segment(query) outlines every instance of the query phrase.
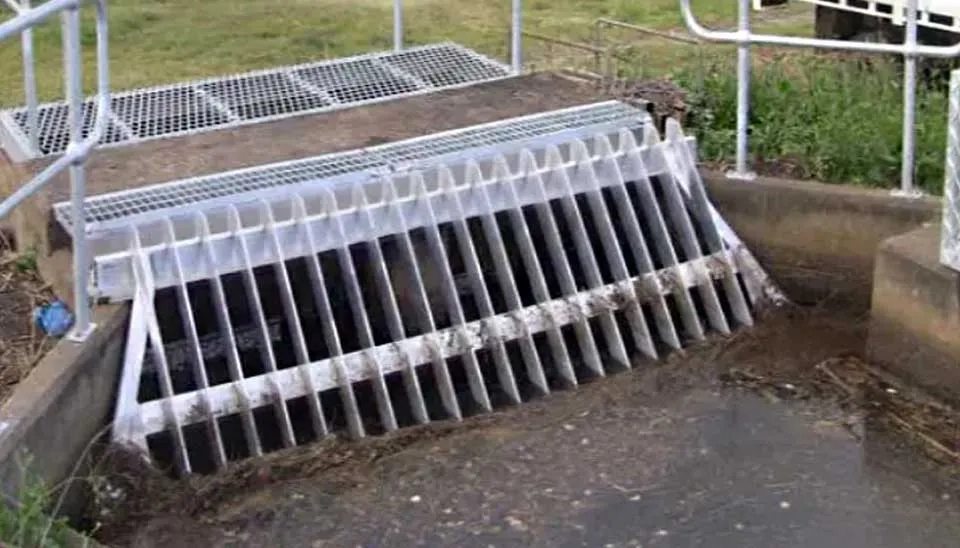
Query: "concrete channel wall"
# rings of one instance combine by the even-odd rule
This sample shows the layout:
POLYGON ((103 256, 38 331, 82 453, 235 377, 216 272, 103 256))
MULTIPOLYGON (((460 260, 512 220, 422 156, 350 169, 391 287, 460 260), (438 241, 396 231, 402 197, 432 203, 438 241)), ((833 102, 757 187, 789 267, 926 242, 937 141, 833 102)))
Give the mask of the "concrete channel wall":
MULTIPOLYGON (((914 230, 939 218, 939 202, 934 199, 909 200, 895 199, 885 192, 822 184, 761 178, 753 183, 731 182, 719 175, 707 173, 706 178, 713 201, 789 295, 802 304, 818 303, 854 311, 866 311, 870 302, 875 257, 878 246, 889 237, 914 230)), ((25 449, 34 455, 34 468, 52 485, 67 479, 89 442, 110 420, 123 350, 128 307, 124 306, 105 306, 96 311, 97 333, 82 347, 62 341, 18 387, 13 397, 0 408, 0 485, 9 493, 15 493, 21 477, 17 455, 25 449)), ((53 277, 51 282, 60 294, 69 290, 69 281, 57 275, 68 262, 62 251, 53 255, 40 257, 40 271, 53 277)))

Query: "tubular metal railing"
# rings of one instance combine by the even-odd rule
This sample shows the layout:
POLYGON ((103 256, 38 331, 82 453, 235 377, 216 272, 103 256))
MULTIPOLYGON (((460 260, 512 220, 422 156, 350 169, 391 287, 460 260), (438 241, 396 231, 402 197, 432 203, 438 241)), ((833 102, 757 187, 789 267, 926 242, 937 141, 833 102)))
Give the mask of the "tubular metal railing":
MULTIPOLYGON (((510 61, 514 74, 520 74, 522 70, 522 20, 523 0, 511 0, 510 61)), ((393 45, 395 51, 401 51, 404 46, 404 33, 403 0, 393 0, 393 45)))
POLYGON ((865 42, 783 36, 752 33, 750 22, 751 0, 739 0, 738 31, 716 31, 707 29, 699 23, 692 12, 691 0, 679 0, 684 21, 692 34, 706 41, 733 43, 738 44, 738 93, 736 165, 728 177, 751 181, 755 176, 748 166, 748 132, 750 89, 750 46, 756 44, 792 47, 829 49, 884 54, 896 54, 904 57, 903 157, 900 188, 896 194, 913 198, 922 194, 914 185, 915 149, 915 123, 917 76, 917 59, 921 57, 950 58, 960 55, 960 43, 949 47, 920 45, 917 40, 918 28, 918 0, 908 0, 906 10, 906 30, 904 44, 871 43, 865 42))
MULTIPOLYGON (((80 21, 80 8, 85 0, 49 0, 36 7, 30 7, 29 3, 18 4, 12 0, 4 0, 18 14, 12 19, 0 24, 0 41, 17 34, 24 35, 33 27, 60 13, 62 18, 66 99, 68 107, 70 130, 70 142, 65 153, 47 166, 30 181, 17 190, 0 204, 0 219, 7 215, 26 199, 41 189, 63 170, 68 168, 71 185, 71 208, 74 218, 83 218, 83 204, 85 197, 85 164, 90 153, 97 146, 107 127, 110 110, 108 40, 108 26, 106 0, 90 0, 96 8, 97 88, 95 121, 89 133, 84 138, 84 126, 80 21)), ((77 223, 72 230, 75 323, 67 338, 78 342, 86 339, 93 329, 88 289, 89 251, 84 223, 77 223)), ((28 60, 27 49, 31 66, 30 75, 32 80, 32 43, 24 52, 24 63, 28 60)), ((36 127, 31 127, 31 138, 36 139, 36 127)))

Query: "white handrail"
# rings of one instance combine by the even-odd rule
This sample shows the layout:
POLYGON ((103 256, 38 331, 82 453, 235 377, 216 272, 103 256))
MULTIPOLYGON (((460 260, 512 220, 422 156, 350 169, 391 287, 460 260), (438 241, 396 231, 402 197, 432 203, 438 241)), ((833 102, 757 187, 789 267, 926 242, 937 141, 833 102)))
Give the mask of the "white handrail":
POLYGON ((747 131, 749 110, 750 63, 749 46, 754 44, 853 51, 868 53, 897 54, 905 57, 904 83, 903 154, 900 195, 915 196, 921 195, 914 185, 914 157, 917 57, 948 58, 960 56, 960 43, 950 46, 930 46, 917 44, 917 26, 918 0, 908 0, 906 6, 906 36, 903 44, 892 44, 796 37, 750 33, 749 16, 752 0, 739 0, 739 27, 737 31, 716 31, 707 29, 699 23, 692 12, 690 0, 679 0, 683 19, 690 32, 703 40, 738 44, 738 99, 736 168, 730 177, 751 180, 754 174, 749 171, 747 163, 748 143, 747 131))
POLYGON ((0 203, 0 217, 6 216, 21 203, 45 186, 56 174, 69 167, 71 186, 71 207, 73 218, 78 219, 73 228, 73 252, 74 296, 76 320, 68 338, 77 341, 85 340, 94 327, 91 322, 88 284, 89 266, 89 252, 84 221, 83 204, 85 196, 85 162, 106 131, 109 120, 110 105, 108 35, 108 20, 105 0, 93 0, 96 10, 97 64, 97 88, 95 121, 91 132, 83 138, 83 104, 80 56, 79 8, 84 0, 51 0, 33 8, 22 7, 16 17, 0 25, 0 41, 23 32, 63 11, 65 76, 71 135, 71 140, 64 154, 44 169, 30 181, 0 203))

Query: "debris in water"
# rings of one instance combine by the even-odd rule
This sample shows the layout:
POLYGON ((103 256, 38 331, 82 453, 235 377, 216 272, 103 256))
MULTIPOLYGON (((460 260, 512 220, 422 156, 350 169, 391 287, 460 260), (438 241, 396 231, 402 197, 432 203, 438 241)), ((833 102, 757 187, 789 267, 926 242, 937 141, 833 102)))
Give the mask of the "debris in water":
POLYGON ((791 505, 790 502, 786 501, 781 501, 779 506, 780 506, 781 509, 789 509, 791 505))
POLYGON ((418 495, 413 495, 415 496, 411 496, 409 500, 413 503, 417 503, 421 502, 422 498, 418 495))

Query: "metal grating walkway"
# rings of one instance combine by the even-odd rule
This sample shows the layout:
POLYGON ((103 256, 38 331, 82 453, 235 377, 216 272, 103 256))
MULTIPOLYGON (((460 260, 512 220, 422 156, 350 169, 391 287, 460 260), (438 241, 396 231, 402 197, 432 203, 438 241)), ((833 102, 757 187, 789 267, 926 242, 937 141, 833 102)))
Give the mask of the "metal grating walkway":
MULTIPOLYGON (((410 48, 401 52, 384 52, 253 72, 120 93, 113 96, 111 122, 101 146, 119 146, 147 140, 183 135, 335 110, 505 78, 513 75, 509 67, 457 44, 444 43, 410 48)), ((0 143, 15 162, 64 152, 69 141, 69 132, 66 103, 58 102, 40 105, 38 149, 31 147, 25 107, 0 111, 0 143)), ((96 112, 93 100, 87 99, 84 120, 85 131, 92 129, 96 112)))
POLYGON ((781 297, 741 242, 708 201, 689 141, 672 120, 664 141, 649 123, 638 134, 628 129, 550 144, 542 150, 515 148, 482 162, 467 159, 462 166, 440 163, 402 173, 383 173, 342 193, 325 187, 318 198, 291 192, 286 195, 292 218, 277 222, 270 204, 260 202, 260 224, 241 228, 238 207, 228 206, 231 229, 214 235, 208 212, 197 212, 193 237, 178 239, 168 218, 166 244, 146 248, 133 227, 126 262, 136 281, 123 371, 113 431, 115 441, 141 449, 181 473, 215 471, 234 461, 345 432, 357 437, 445 419, 456 419, 525 401, 664 356, 713 333, 726 334, 753 323, 753 307, 781 297))
MULTIPOLYGON (((623 127, 638 129, 650 116, 642 109, 616 101, 608 101, 495 122, 362 149, 216 174, 90 197, 84 203, 85 221, 91 234, 115 229, 227 204, 269 199, 296 191, 360 182, 378 173, 393 170, 407 170, 424 160, 452 162, 481 155, 492 156, 505 147, 540 147, 566 140, 575 135, 590 136, 623 127)), ((73 223, 69 201, 54 205, 55 217, 68 232, 72 230, 73 223)))

